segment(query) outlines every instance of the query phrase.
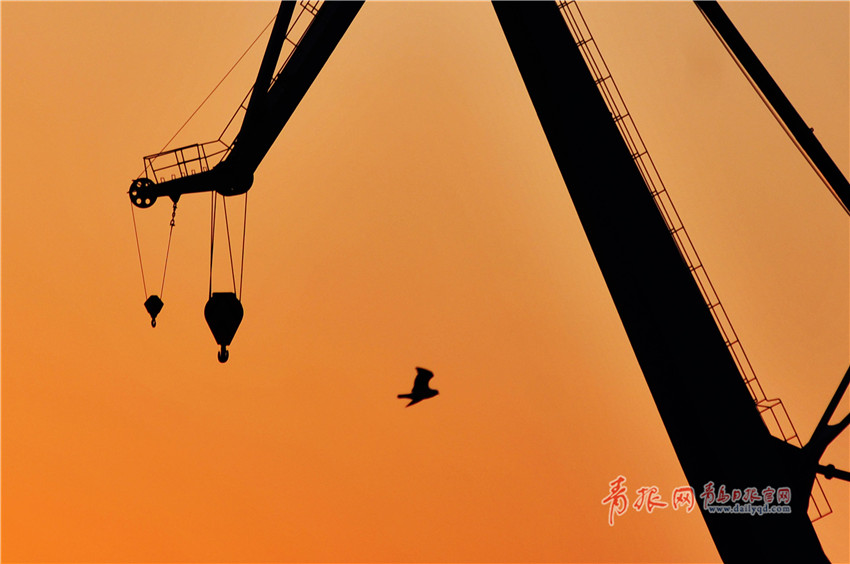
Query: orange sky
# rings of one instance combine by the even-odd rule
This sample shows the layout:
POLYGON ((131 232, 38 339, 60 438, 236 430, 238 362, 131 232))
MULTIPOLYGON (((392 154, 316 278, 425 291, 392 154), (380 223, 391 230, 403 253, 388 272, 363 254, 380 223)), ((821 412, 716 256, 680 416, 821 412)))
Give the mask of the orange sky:
MULTIPOLYGON (((623 474, 632 493, 641 485, 657 485, 665 495, 685 482, 489 2, 367 3, 257 173, 249 198, 243 322, 223 366, 202 315, 209 282, 209 196, 189 194, 180 200, 159 325, 149 327, 126 190, 142 168, 141 157, 160 149, 276 12, 272 3, 2 3, 2 559, 6 562, 113 561, 415 561, 704 562, 718 559, 701 516, 671 510, 629 511, 609 528, 603 499, 610 481, 623 474), (433 369, 440 396, 406 410, 395 395, 408 390, 417 365, 433 369)), ((781 397, 801 435, 807 439, 848 364, 850 252, 847 218, 777 126, 690 2, 582 4, 585 15, 769 397, 781 397)), ((846 175, 850 166, 850 3, 724 3, 726 10, 846 175)), ((201 142, 216 137, 252 81, 263 50, 255 48, 174 144, 201 142)), ((159 286, 171 208, 167 201, 137 212, 148 290, 159 286)), ((835 512, 815 526, 832 561, 850 562, 848 483, 822 481, 835 512)), ((823 459, 850 469, 846 431, 823 459)), ((227 290, 227 279, 217 270, 216 289, 227 290)))

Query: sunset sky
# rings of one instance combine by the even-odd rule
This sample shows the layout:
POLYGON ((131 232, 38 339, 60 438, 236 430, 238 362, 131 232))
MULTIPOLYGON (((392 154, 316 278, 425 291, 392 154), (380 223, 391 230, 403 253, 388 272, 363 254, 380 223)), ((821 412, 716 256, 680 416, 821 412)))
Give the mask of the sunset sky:
MULTIPOLYGON (((209 290, 210 197, 188 194, 179 201, 159 324, 150 328, 127 192, 146 155, 159 151, 276 13, 276 2, 2 3, 2 540, 3 562, 715 562, 719 559, 699 511, 629 511, 608 526, 608 482, 624 475, 632 503, 638 487, 657 485, 664 497, 686 482, 592 254, 490 2, 367 2, 255 175, 248 199, 242 323, 223 366, 202 312, 209 290), (408 409, 396 395, 410 390, 417 365, 430 368, 440 395, 408 409)), ((585 3, 581 8, 768 396, 782 399, 800 435, 807 440, 850 361, 850 233, 847 216, 777 125, 691 2, 585 3)), ((722 5, 846 176, 850 168, 850 2, 726 3, 722 5)), ((262 56, 265 35, 170 146, 215 140, 250 86, 262 56)), ((135 212, 148 293, 158 293, 171 213, 170 200, 135 212)), ((850 483, 821 480, 834 513, 814 525, 832 562, 850 562, 850 483)), ((850 433, 845 431, 822 460, 850 470, 850 433)), ((229 276, 218 253, 213 289, 230 290, 229 276)), ((242 197, 233 200, 230 219, 241 218, 242 197)))

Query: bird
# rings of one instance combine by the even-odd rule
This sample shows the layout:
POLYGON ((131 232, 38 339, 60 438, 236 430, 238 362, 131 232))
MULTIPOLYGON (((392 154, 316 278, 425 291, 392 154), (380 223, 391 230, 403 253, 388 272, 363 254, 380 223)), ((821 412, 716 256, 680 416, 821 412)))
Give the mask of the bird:
POLYGON ((439 391, 429 387, 429 382, 434 376, 433 372, 425 368, 417 367, 417 374, 414 381, 413 387, 411 392, 407 394, 399 394, 397 398, 404 399, 409 399, 410 401, 405 407, 413 405, 423 400, 431 398, 439 394, 439 391))

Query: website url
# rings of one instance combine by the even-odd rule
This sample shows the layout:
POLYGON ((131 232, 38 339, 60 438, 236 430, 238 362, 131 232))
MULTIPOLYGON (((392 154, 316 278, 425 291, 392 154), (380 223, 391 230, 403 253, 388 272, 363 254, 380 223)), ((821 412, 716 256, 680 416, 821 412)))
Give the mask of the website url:
POLYGON ((753 515, 776 514, 791 514, 791 507, 786 505, 777 505, 765 506, 767 505, 739 504, 737 503, 733 505, 707 505, 704 507, 710 514, 744 514, 753 515))

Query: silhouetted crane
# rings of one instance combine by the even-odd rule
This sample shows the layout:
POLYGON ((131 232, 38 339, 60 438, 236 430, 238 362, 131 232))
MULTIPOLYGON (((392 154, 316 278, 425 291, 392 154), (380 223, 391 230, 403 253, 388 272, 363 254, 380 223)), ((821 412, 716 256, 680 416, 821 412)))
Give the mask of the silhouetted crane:
MULTIPOLYGON (((596 77, 588 66, 586 48, 589 41, 571 21, 571 2, 528 2, 496 1, 492 4, 647 383, 689 484, 699 493, 709 482, 735 489, 789 488, 791 514, 740 515, 714 514, 701 504, 701 512, 722 559, 728 562, 788 561, 813 563, 828 561, 806 511, 817 473, 848 480, 850 473, 819 464, 827 445, 850 424, 850 414, 834 425, 828 424, 850 382, 848 369, 808 443, 801 447, 772 436, 761 416, 778 405, 753 391, 754 379, 742 373, 735 347, 715 320, 717 306, 701 290, 695 266, 676 243, 680 227, 669 223, 642 168, 644 153, 617 129, 625 115, 612 112, 600 90, 610 77, 596 77)), ((146 175, 132 182, 129 196, 136 207, 147 208, 164 195, 175 201, 185 193, 214 191, 226 197, 247 192, 252 185, 254 172, 358 12, 363 2, 301 2, 299 6, 314 17, 279 73, 272 75, 296 3, 282 2, 236 141, 216 154, 220 161, 210 168, 206 144, 190 146, 145 157, 146 175), (168 158, 174 178, 158 177, 154 160, 168 158)), ((850 209, 850 192, 843 176, 715 2, 698 1, 698 7, 787 123, 844 209, 850 209)))

